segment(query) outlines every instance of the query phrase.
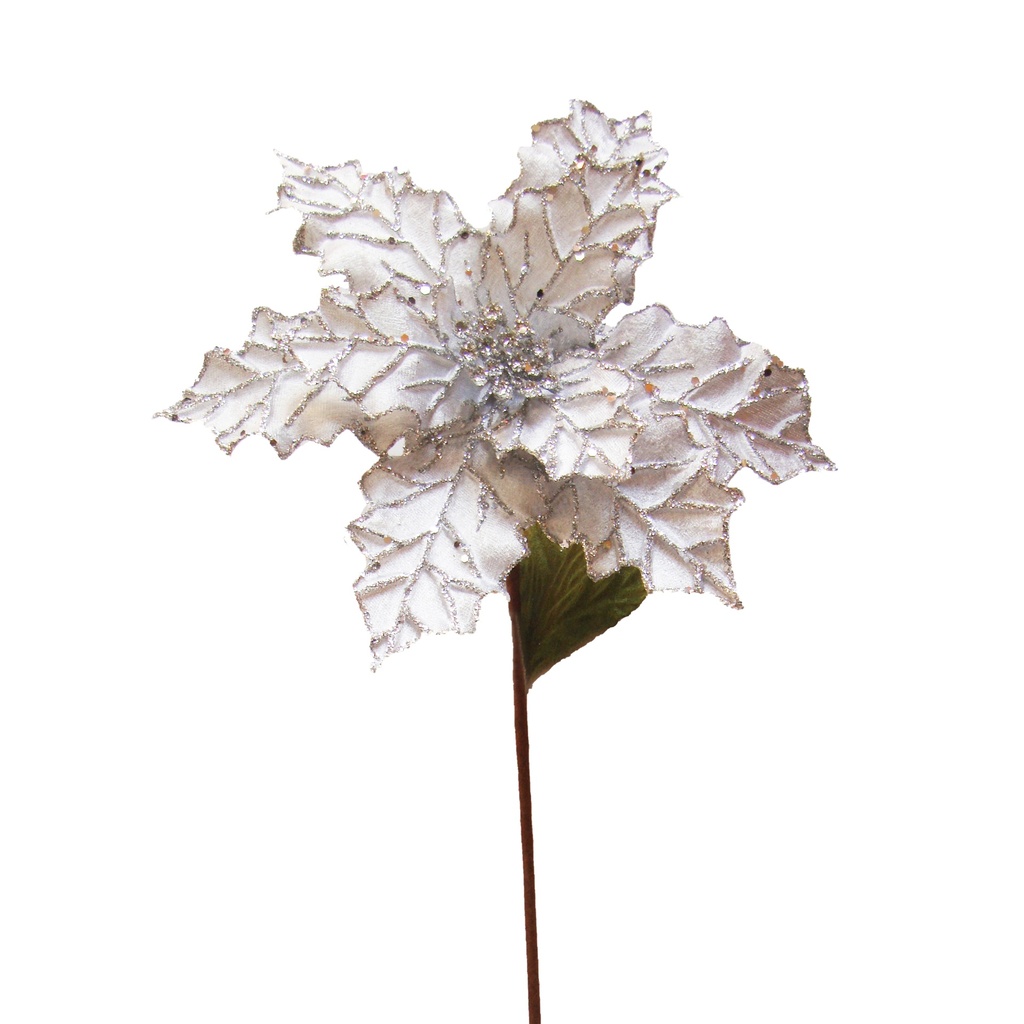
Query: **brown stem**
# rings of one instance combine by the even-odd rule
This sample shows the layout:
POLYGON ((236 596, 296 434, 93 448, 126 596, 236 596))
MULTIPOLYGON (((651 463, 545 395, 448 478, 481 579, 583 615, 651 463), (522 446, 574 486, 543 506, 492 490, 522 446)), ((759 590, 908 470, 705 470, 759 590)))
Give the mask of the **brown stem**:
POLYGON ((529 1024, 541 1023, 535 879, 530 780, 526 674, 520 632, 520 591, 519 566, 511 570, 507 583, 512 630, 513 656, 514 716, 520 803, 521 836, 523 859, 525 929, 526 933, 529 1024))

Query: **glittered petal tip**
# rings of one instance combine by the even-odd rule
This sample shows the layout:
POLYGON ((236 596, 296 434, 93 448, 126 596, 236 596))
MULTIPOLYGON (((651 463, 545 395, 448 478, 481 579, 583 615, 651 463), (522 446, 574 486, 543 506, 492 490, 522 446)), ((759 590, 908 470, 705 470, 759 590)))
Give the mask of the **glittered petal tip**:
POLYGON ((437 287, 457 273, 477 266, 482 237, 469 226, 448 193, 417 189, 407 174, 396 172, 365 174, 357 162, 328 167, 317 167, 283 156, 284 180, 279 189, 279 206, 298 209, 304 218, 293 243, 296 252, 320 256, 322 274, 341 274, 353 296, 374 295, 394 281, 406 281, 412 287, 437 287))
POLYGON ((743 342, 743 359, 739 366, 708 378, 683 399, 683 404, 691 418, 691 429, 696 437, 717 443, 718 453, 714 469, 715 478, 723 482, 729 480, 739 468, 748 467, 771 483, 781 483, 807 471, 835 469, 824 452, 811 441, 809 427, 811 399, 806 379, 802 370, 791 368, 760 346, 743 342))
POLYGON ((367 557, 367 569, 354 586, 371 638, 371 648, 377 662, 429 633, 468 632, 474 630, 481 598, 502 589, 509 570, 527 553, 522 531, 541 511, 542 480, 536 470, 515 459, 502 465, 484 441, 466 435, 443 443, 428 442, 401 456, 383 458, 362 480, 368 508, 349 528, 355 541, 367 557))
POLYGON ((284 459, 302 442, 309 440, 329 446, 342 430, 361 427, 364 417, 357 403, 337 378, 337 368, 349 351, 349 343, 333 334, 317 311, 289 317, 261 307, 254 312, 251 335, 241 350, 219 349, 208 352, 198 379, 178 403, 159 414, 177 422, 203 422, 214 432, 218 445, 228 453, 246 436, 263 435, 284 459))
POLYGON ((610 118, 589 102, 576 100, 572 104, 568 117, 541 122, 533 126, 533 144, 519 151, 523 167, 519 182, 524 187, 542 187, 557 181, 578 159, 585 158, 591 166, 600 169, 612 169, 639 162, 651 178, 659 173, 668 157, 667 152, 654 141, 651 135, 651 118, 647 112, 619 121, 610 118))

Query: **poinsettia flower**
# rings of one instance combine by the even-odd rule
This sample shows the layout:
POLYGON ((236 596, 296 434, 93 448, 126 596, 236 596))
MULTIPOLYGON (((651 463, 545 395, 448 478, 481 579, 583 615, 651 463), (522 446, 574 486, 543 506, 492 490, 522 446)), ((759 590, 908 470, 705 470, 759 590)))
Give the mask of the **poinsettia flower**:
POLYGON ((285 157, 279 204, 302 213, 294 249, 319 257, 321 273, 341 280, 323 291, 319 309, 293 317, 258 308, 244 348, 209 352, 197 382, 162 416, 207 423, 228 453, 246 436, 263 434, 284 458, 306 440, 328 445, 349 429, 381 458, 362 480, 368 508, 349 528, 368 563, 355 588, 377 658, 406 646, 426 632, 472 631, 482 596, 503 588, 508 572, 525 556, 524 529, 535 522, 561 544, 582 543, 594 578, 630 565, 640 568, 647 589, 708 589, 737 604, 727 548, 727 519, 741 499, 726 483, 743 464, 777 481, 828 462, 806 437, 807 398, 802 376, 781 366, 761 349, 738 342, 721 320, 701 329, 677 325, 664 307, 651 307, 609 328, 604 319, 618 304, 631 302, 636 268, 649 256, 658 209, 675 194, 659 178, 666 154, 652 141, 647 114, 615 122, 588 104, 576 102, 568 117, 535 125, 532 145, 520 151, 521 173, 493 207, 489 230, 474 230, 447 193, 419 189, 404 172, 365 173, 357 162, 320 168, 285 157))

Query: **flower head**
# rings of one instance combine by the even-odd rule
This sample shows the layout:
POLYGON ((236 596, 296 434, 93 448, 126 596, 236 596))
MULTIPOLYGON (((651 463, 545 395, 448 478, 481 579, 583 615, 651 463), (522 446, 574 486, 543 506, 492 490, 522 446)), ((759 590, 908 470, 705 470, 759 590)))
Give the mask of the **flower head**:
POLYGON ((831 465, 807 435, 809 404, 804 378, 759 348, 738 341, 722 320, 700 328, 677 324, 665 307, 650 307, 607 327, 607 313, 632 299, 636 268, 649 256, 658 209, 675 194, 659 178, 666 154, 652 141, 647 114, 617 122, 579 101, 567 117, 535 125, 532 145, 520 151, 521 173, 493 207, 488 231, 472 229, 448 194, 418 189, 404 172, 365 174, 356 162, 320 168, 285 157, 279 203, 303 214, 294 249, 319 257, 322 273, 340 280, 324 290, 318 310, 289 317, 261 307, 243 349, 210 351, 197 381, 163 416, 207 423, 228 453, 247 435, 262 434, 284 458, 305 440, 328 444, 347 428, 380 457, 362 481, 368 509, 349 527, 368 564, 355 587, 377 658, 403 647, 427 632, 472 631, 482 595, 502 588, 506 575, 526 552, 522 531, 535 522, 561 544, 582 543, 593 577, 637 565, 648 589, 709 589, 737 604, 727 547, 727 521, 742 496, 725 485, 742 465, 777 483, 802 470, 831 465))

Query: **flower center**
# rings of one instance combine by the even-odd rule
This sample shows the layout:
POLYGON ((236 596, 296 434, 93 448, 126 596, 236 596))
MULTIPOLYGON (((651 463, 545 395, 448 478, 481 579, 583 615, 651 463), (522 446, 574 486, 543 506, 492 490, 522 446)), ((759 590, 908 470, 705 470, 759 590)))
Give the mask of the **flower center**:
POLYGON ((507 412, 517 412, 526 399, 552 392, 554 381, 549 369, 551 356, 549 344, 536 336, 528 322, 519 318, 510 323, 503 310, 496 306, 487 306, 471 319, 455 322, 456 346, 474 382, 487 388, 485 404, 493 409, 498 407, 507 412))

